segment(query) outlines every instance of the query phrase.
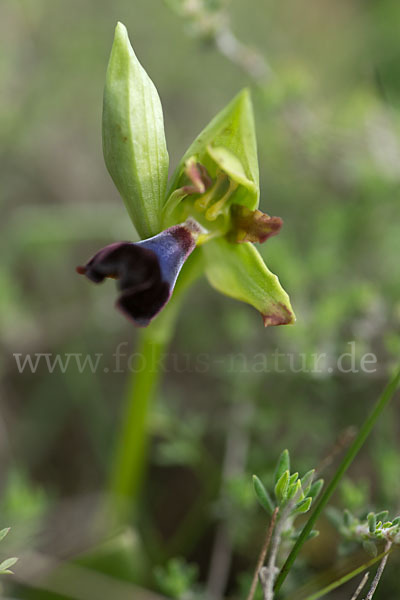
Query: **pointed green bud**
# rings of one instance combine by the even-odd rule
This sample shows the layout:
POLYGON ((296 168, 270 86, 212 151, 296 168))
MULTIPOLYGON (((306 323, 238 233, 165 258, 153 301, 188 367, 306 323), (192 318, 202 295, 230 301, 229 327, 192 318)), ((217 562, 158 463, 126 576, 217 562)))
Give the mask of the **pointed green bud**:
POLYGON ((293 485, 292 484, 297 482, 298 478, 298 472, 291 474, 289 480, 289 485, 293 485))
POLYGON ((284 449, 286 450, 283 450, 277 462, 275 471, 274 480, 276 484, 286 470, 290 472, 290 457, 288 449, 284 449))
POLYGON ((275 507, 266 489, 260 479, 255 475, 253 475, 253 485, 256 496, 258 501, 267 513, 271 516, 275 508, 275 507))
POLYGON ((287 495, 289 478, 289 472, 287 469, 282 475, 279 479, 275 486, 274 490, 276 499, 279 505, 283 503, 286 499, 287 495))
POLYGON ((103 107, 103 147, 105 162, 111 176, 125 203, 128 212, 140 236, 146 238, 159 233, 161 229, 161 216, 167 181, 169 163, 164 131, 162 108, 156 88, 139 62, 130 44, 127 31, 124 25, 118 23, 115 32, 114 41, 107 71, 103 107))

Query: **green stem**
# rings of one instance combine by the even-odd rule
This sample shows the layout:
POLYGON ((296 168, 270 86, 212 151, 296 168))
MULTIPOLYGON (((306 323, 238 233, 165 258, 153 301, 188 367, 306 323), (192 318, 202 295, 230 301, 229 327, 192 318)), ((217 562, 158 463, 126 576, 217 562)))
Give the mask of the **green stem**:
POLYGON ((357 568, 336 580, 321 590, 318 591, 307 597, 305 600, 317 600, 321 598, 329 593, 347 582, 378 562, 382 559, 388 556, 388 552, 384 552, 375 557, 366 563, 357 568))
POLYGON ((151 336, 147 330, 142 330, 140 334, 138 352, 143 369, 132 375, 128 383, 127 402, 123 417, 121 431, 118 438, 111 478, 110 487, 113 501, 118 517, 127 516, 135 506, 129 506, 137 497, 144 470, 145 460, 147 452, 147 428, 149 409, 152 399, 155 394, 160 378, 159 362, 162 354, 167 346, 167 339, 159 341, 151 336))
POLYGON ((297 540, 280 572, 275 585, 275 592, 280 589, 288 574, 301 548, 307 539, 315 523, 336 489, 340 481, 362 447, 382 412, 389 402, 398 388, 400 381, 400 369, 398 369, 384 390, 382 394, 376 403, 372 411, 364 423, 353 443, 350 447, 342 461, 332 480, 325 490, 297 540))
POLYGON ((147 428, 149 411, 152 399, 156 392, 160 377, 160 368, 162 355, 166 349, 173 334, 177 317, 185 294, 190 286, 201 273, 201 260, 199 255, 195 252, 188 260, 181 272, 172 298, 162 312, 148 328, 141 330, 138 351, 143 369, 131 375, 121 429, 116 444, 114 459, 111 470, 109 487, 112 513, 120 523, 129 519, 137 503, 141 483, 145 468, 147 451, 147 428))

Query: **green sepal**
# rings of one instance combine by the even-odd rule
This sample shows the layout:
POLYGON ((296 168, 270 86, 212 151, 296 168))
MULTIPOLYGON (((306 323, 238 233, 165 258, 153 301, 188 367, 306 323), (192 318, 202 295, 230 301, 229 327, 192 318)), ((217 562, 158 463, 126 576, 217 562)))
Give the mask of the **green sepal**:
POLYGON ((210 170, 210 173, 213 177, 213 164, 221 168, 244 188, 235 193, 235 202, 246 205, 249 209, 253 210, 257 208, 259 203, 259 175, 255 129, 253 110, 249 91, 244 89, 220 112, 215 116, 189 147, 174 173, 169 187, 168 196, 182 184, 181 179, 183 175, 186 161, 193 156, 210 170))
POLYGON ((287 294, 280 285, 278 277, 271 272, 266 266, 257 250, 251 243, 232 244, 221 238, 206 242, 202 247, 205 258, 205 271, 210 284, 218 291, 228 296, 247 303, 253 306, 261 313, 265 326, 289 324, 294 323, 295 317, 287 294))
POLYGON ((142 238, 146 238, 161 232, 161 212, 165 197, 169 162, 165 139, 162 108, 156 88, 139 62, 131 46, 125 26, 118 22, 107 71, 103 105, 103 149, 106 166, 124 202, 135 227, 142 238))
POLYGON ((231 180, 238 184, 239 187, 233 196, 232 201, 234 203, 244 205, 254 211, 253 205, 257 208, 259 196, 258 184, 247 177, 244 167, 238 158, 231 151, 224 147, 220 146, 213 146, 209 145, 207 149, 208 156, 214 161, 218 168, 228 175, 231 180))
POLYGON ((263 484, 259 478, 255 475, 253 475, 253 485, 256 497, 258 501, 264 510, 271 516, 275 508, 271 498, 263 484))

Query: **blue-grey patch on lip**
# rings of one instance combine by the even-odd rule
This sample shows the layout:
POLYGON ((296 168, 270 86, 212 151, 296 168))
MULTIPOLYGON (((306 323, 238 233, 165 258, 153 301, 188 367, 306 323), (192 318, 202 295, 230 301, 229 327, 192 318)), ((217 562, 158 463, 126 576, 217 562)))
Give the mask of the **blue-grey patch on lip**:
POLYGON ((137 243, 127 242, 118 242, 105 247, 94 255, 84 267, 77 267, 78 274, 83 274, 95 283, 101 283, 106 278, 113 278, 117 280, 118 289, 121 293, 117 300, 117 307, 137 326, 147 326, 166 304, 171 296, 177 277, 185 261, 196 245, 195 236, 185 225, 178 225, 168 229, 153 237, 137 243))

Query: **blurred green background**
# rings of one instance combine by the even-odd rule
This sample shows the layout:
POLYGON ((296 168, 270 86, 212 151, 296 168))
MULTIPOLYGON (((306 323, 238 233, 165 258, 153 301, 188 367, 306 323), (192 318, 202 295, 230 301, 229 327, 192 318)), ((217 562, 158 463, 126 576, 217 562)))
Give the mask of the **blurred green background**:
MULTIPOLYGON (((69 0, 2 0, 0 7, 0 154, 1 203, 0 324, 1 336, 0 527, 13 526, 0 551, 21 557, 5 590, 10 598, 102 598, 150 600, 160 597, 244 598, 266 525, 253 497, 250 475, 255 472, 268 482, 281 449, 289 447, 296 470, 305 471, 322 463, 326 478, 357 427, 380 391, 400 353, 399 200, 400 166, 400 48, 398 40, 400 5, 396 0, 233 1, 227 6, 210 1, 193 17, 199 1, 164 3, 159 0, 69 0), (260 248, 266 261, 290 295, 297 317, 296 326, 264 329, 256 311, 218 294, 200 279, 183 305, 157 397, 151 409, 149 458, 136 518, 128 528, 116 529, 100 513, 130 374, 125 357, 120 370, 114 368, 118 343, 127 355, 134 352, 138 332, 113 309, 115 292, 111 283, 99 290, 75 275, 74 269, 107 242, 137 238, 103 163, 101 144, 102 88, 116 20, 126 24, 136 53, 157 87, 163 104, 170 163, 173 168, 198 131, 245 85, 252 89, 259 148, 262 210, 285 220, 281 234, 260 248), (80 371, 74 360, 51 373, 42 360, 35 372, 19 370, 14 354, 101 355, 100 369, 80 371), (243 69, 215 43, 218 27, 236 36, 248 61, 243 69), (341 372, 336 367, 337 356, 353 350, 358 372, 341 372), (375 354, 374 372, 366 373, 358 365, 366 352, 375 354), (313 353, 327 355, 318 372, 313 372, 313 353), (174 556, 196 566, 197 572, 181 563, 167 563, 174 556), (292 356, 292 369, 286 357, 277 366, 276 353, 292 356), (254 64, 265 68, 265 78, 251 71, 254 64), (261 357, 267 357, 268 370, 260 366, 261 357), (196 579, 189 597, 184 590, 196 579)), ((399 402, 388 409, 333 502, 339 507, 390 509, 393 514, 400 509, 399 402)), ((320 536, 307 545, 285 591, 296 590, 307 580, 337 565, 338 535, 326 519, 321 519, 320 536)), ((392 557, 377 598, 393 598, 399 596, 398 558, 392 557)), ((351 584, 330 597, 349 598, 355 586, 351 584)))

